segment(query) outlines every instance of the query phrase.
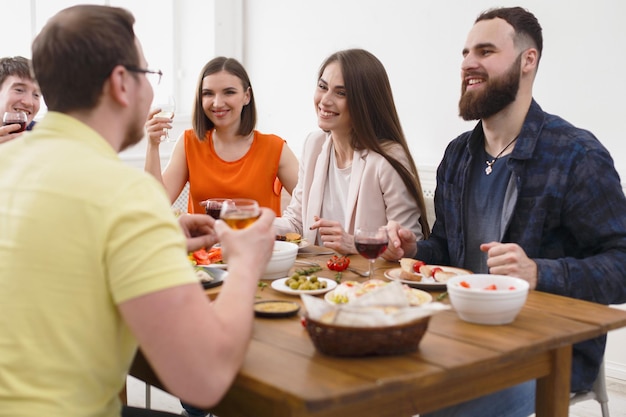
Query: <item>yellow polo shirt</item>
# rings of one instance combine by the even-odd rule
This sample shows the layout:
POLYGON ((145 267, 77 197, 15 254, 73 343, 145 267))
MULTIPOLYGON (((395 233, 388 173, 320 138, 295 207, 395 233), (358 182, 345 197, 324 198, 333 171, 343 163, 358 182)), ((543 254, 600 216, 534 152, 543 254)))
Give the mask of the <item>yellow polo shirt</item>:
POLYGON ((33 131, 14 141, 0 145, 0 416, 119 416, 121 406, 118 397, 136 349, 136 341, 123 321, 116 306, 120 302, 161 289, 197 281, 186 257, 185 242, 162 186, 148 174, 124 164, 108 143, 92 129, 75 119, 61 113, 49 112, 33 131))

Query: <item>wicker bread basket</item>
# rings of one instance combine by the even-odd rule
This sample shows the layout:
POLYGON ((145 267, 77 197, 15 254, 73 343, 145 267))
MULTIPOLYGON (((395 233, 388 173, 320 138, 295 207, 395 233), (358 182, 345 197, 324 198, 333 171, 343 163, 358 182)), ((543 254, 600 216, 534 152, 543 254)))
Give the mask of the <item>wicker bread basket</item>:
POLYGON ((408 353, 416 351, 421 340, 428 327, 430 315, 411 322, 395 326, 377 327, 353 327, 339 326, 320 322, 306 317, 306 328, 315 347, 322 353, 332 356, 346 356, 350 357, 384 355, 395 355, 408 353))

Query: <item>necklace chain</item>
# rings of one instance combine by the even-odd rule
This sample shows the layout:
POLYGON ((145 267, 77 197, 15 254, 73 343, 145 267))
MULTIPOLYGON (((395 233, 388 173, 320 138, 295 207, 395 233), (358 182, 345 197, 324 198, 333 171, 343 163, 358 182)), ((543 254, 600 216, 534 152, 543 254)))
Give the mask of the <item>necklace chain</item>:
POLYGON ((492 167, 494 164, 502 155, 517 139, 517 137, 515 137, 512 141, 507 144, 491 161, 487 160, 485 161, 487 166, 485 169, 485 173, 486 175, 490 175, 493 170, 492 167))

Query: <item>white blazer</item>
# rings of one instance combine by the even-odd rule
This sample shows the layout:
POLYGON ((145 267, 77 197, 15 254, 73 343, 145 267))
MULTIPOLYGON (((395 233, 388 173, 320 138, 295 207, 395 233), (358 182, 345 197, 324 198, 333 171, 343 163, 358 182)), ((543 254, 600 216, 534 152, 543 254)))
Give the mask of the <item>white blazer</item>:
MULTIPOLYGON (((373 228, 386 225, 389 220, 394 220, 413 231, 420 241, 423 237, 419 220, 420 210, 405 186, 400 176, 382 155, 368 150, 354 150, 351 176, 347 198, 345 223, 343 227, 346 232, 353 235, 357 228, 373 228)), ((274 223, 277 235, 292 232, 300 233, 307 241, 316 243, 317 230, 310 230, 310 226, 314 223, 314 216, 320 216, 324 192, 330 160, 331 142, 330 134, 322 131, 317 131, 310 134, 306 139, 300 161, 298 182, 293 192, 289 206, 284 210, 282 217, 276 218, 274 223)), ((401 146, 390 141, 388 152, 410 170, 407 156, 401 146)))

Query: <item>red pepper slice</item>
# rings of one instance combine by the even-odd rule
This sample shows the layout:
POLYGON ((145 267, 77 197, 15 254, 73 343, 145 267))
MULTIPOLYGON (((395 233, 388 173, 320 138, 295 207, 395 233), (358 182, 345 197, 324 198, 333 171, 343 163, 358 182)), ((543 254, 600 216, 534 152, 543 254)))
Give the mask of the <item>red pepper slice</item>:
POLYGON ((435 267, 431 268, 431 276, 433 276, 434 277, 437 272, 439 272, 443 271, 443 269, 439 267, 435 267))
POLYGON ((204 249, 200 249, 193 252, 192 255, 198 265, 206 265, 210 264, 209 257, 209 253, 203 248, 204 249))
POLYGON ((222 255, 222 251, 221 247, 212 247, 208 252, 208 259, 209 263, 217 263, 222 262, 223 258, 222 255))

